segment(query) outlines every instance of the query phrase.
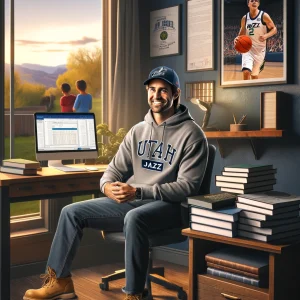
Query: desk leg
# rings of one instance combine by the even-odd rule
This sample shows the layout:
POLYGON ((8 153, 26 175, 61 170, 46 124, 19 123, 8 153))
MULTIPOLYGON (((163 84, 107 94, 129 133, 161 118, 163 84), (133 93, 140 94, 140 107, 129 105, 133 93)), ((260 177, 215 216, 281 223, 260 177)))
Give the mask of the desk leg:
POLYGON ((10 299, 10 206, 8 192, 8 187, 0 187, 0 300, 5 300, 10 299))

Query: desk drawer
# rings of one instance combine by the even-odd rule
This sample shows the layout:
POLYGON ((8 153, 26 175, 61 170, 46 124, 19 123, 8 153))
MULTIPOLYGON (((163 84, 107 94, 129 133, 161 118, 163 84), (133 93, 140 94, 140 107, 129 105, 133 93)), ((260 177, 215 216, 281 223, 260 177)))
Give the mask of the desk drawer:
POLYGON ((197 276, 197 283, 198 291, 197 289, 198 296, 197 300, 268 300, 269 298, 268 289, 264 289, 253 287, 252 286, 229 280, 218 278, 214 276, 204 274, 197 276))
POLYGON ((46 194, 44 195, 63 193, 67 193, 79 191, 87 191, 87 192, 95 190, 99 190, 99 179, 91 178, 84 178, 80 179, 74 179, 47 181, 42 181, 30 183, 19 184, 11 185, 9 191, 9 195, 11 198, 41 195, 46 194))

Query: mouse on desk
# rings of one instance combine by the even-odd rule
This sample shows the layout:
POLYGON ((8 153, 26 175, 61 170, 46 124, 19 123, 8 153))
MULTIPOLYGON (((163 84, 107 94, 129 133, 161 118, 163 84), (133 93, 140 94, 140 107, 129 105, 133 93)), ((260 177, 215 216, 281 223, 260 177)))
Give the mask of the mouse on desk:
POLYGON ((100 169, 96 167, 85 167, 86 170, 91 171, 97 171, 100 169))

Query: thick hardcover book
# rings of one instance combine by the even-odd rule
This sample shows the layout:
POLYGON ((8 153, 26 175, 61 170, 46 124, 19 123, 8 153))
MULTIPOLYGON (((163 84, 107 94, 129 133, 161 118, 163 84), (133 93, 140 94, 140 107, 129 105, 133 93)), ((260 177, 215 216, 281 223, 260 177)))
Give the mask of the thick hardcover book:
POLYGON ((267 191, 269 192, 264 192, 253 194, 248 194, 243 196, 239 196, 238 199, 239 202, 251 205, 268 209, 273 209, 281 207, 288 206, 295 204, 300 204, 300 196, 292 195, 287 193, 275 191, 267 191))
POLYGON ((249 183, 261 181, 273 180, 275 179, 275 175, 273 174, 269 175, 252 177, 233 177, 217 175, 216 177, 216 181, 223 182, 243 183, 249 183))
POLYGON ((240 275, 212 268, 208 267, 207 270, 207 274, 232 280, 247 284, 258 287, 266 287, 268 286, 268 282, 265 278, 265 280, 261 279, 256 279, 240 275))
POLYGON ((256 279, 259 279, 259 275, 251 273, 236 269, 228 267, 221 265, 216 264, 208 262, 207 261, 207 266, 212 268, 235 274, 237 274, 245 276, 256 279))
POLYGON ((188 204, 202 207, 214 210, 217 209, 228 206, 233 206, 235 203, 236 199, 236 195, 233 194, 220 192, 220 193, 211 194, 194 196, 192 197, 188 197, 187 200, 188 204))
POLYGON ((192 222, 190 224, 190 228, 193 230, 195 230, 210 233, 228 237, 235 237, 237 234, 237 230, 235 229, 229 230, 211 226, 207 225, 200 224, 192 222))
POLYGON ((260 276, 264 276, 268 274, 269 268, 269 255, 268 253, 255 250, 251 249, 230 247, 226 247, 212 252, 207 254, 205 257, 206 262, 214 263, 215 264, 220 265, 250 273, 252 273, 260 276))
POLYGON ((238 230, 238 236, 244 237, 248 238, 265 242, 269 242, 284 239, 288 237, 300 235, 300 229, 296 229, 298 230, 290 230, 292 231, 283 232, 271 235, 265 235, 257 233, 245 231, 246 230, 238 230))
POLYGON ((225 187, 221 187, 221 191, 233 193, 239 194, 256 193, 254 192, 268 191, 273 190, 273 185, 266 185, 268 186, 263 186, 259 187, 244 189, 238 189, 225 187))
POLYGON ((3 166, 1 167, 0 168, 0 172, 8 173, 12 174, 23 175, 36 175, 37 173, 37 169, 27 169, 11 167, 3 166))
POLYGON ((240 208, 243 210, 255 212, 257 212, 261 214, 270 215, 275 215, 291 211, 298 211, 299 213, 299 206, 298 204, 294 205, 292 205, 271 210, 263 208, 245 204, 237 202, 236 204, 238 208, 240 208))
POLYGON ((273 169, 273 166, 271 165, 261 165, 243 164, 239 164, 237 165, 233 165, 224 167, 224 171, 229 172, 244 172, 249 173, 268 170, 273 169))
POLYGON ((296 223, 300 223, 300 219, 298 215, 297 217, 285 218, 274 220, 257 220, 248 218, 240 217, 239 219, 239 223, 257 227, 262 228, 270 228, 279 226, 284 225, 296 223))
POLYGON ((300 223, 298 222, 299 223, 288 224, 275 227, 271 228, 261 228, 249 225, 243 224, 238 224, 238 229, 247 231, 261 234, 266 235, 272 235, 283 232, 288 232, 292 230, 300 229, 300 223))
POLYGON ((268 180, 264 181, 247 183, 237 183, 220 181, 216 181, 216 186, 221 187, 225 187, 237 189, 241 189, 246 190, 251 188, 255 188, 263 186, 272 185, 276 183, 276 180, 274 179, 270 180, 268 180))
POLYGON ((208 217, 206 218, 211 218, 224 221, 233 222, 238 220, 239 212, 240 214, 241 209, 233 207, 214 211, 198 207, 192 206, 190 209, 190 213, 194 215, 208 217))
POLYGON ((244 210, 243 209, 240 213, 240 217, 247 218, 262 221, 267 221, 280 220, 284 219, 291 218, 299 217, 299 210, 290 211, 288 212, 275 215, 267 215, 255 212, 248 211, 244 210))
POLYGON ((27 160, 25 159, 17 158, 15 159, 9 159, 3 160, 2 164, 3 166, 20 168, 29 169, 36 169, 40 168, 40 163, 36 161, 27 160))
POLYGON ((224 176, 235 177, 239 177, 248 178, 261 176, 275 174, 277 171, 277 169, 270 169, 270 170, 255 172, 250 173, 244 172, 246 173, 240 172, 229 172, 223 171, 222 174, 224 176))
POLYGON ((236 230, 237 228, 237 222, 228 222, 226 221, 209 218, 204 217, 202 216, 192 215, 191 213, 190 217, 190 221, 196 223, 197 223, 205 225, 209 225, 214 227, 218 227, 224 229, 232 230, 236 230))

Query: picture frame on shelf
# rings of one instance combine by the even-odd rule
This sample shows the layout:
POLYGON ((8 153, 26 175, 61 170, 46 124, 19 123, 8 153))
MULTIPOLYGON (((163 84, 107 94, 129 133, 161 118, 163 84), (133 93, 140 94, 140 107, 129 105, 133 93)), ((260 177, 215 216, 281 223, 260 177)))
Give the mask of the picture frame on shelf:
POLYGON ((214 30, 214 1, 212 0, 202 1, 204 0, 186 0, 186 49, 187 47, 186 56, 186 72, 192 72, 201 71, 214 70, 214 40, 213 36, 214 30))
POLYGON ((287 52, 288 47, 293 47, 287 41, 288 30, 287 25, 288 22, 287 17, 288 13, 287 0, 265 0, 260 2, 252 1, 247 2, 246 0, 241 2, 233 1, 221 1, 221 45, 220 64, 221 68, 220 87, 252 86, 276 84, 282 84, 287 83, 287 52), (235 49, 234 40, 239 34, 241 27, 247 16, 248 16, 245 33, 249 37, 251 37, 252 47, 249 52, 242 54, 235 49), (270 32, 262 22, 269 21, 269 28, 272 20, 278 32, 267 38, 265 42, 266 48, 263 43, 258 41, 259 38, 270 32), (260 57, 254 69, 251 62, 254 56, 252 55, 257 49, 261 45, 260 57), (249 12, 257 4, 258 12, 256 19, 249 18, 249 12), (252 72, 250 79, 248 79, 247 70, 252 72))
POLYGON ((150 12, 150 56, 151 58, 163 56, 177 55, 180 54, 180 13, 181 9, 180 5, 157 10, 155 10, 150 12))

